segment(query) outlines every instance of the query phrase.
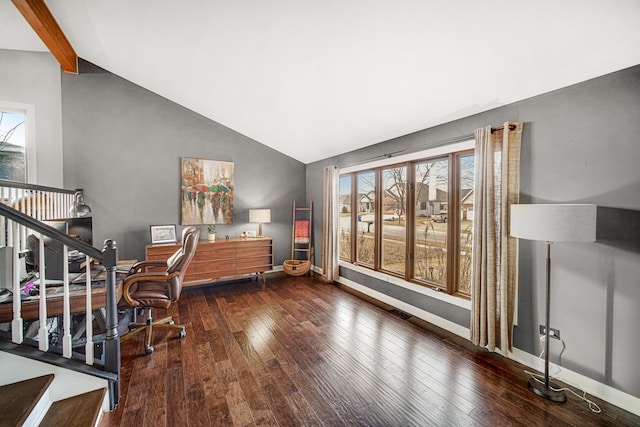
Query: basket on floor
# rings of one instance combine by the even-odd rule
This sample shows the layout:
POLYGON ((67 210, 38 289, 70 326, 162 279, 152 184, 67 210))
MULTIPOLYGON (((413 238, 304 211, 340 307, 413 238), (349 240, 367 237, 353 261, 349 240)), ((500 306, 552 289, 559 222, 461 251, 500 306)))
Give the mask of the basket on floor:
POLYGON ((285 260, 283 264, 283 268, 286 273, 293 276, 300 276, 306 274, 310 269, 310 261, 302 260, 285 260))

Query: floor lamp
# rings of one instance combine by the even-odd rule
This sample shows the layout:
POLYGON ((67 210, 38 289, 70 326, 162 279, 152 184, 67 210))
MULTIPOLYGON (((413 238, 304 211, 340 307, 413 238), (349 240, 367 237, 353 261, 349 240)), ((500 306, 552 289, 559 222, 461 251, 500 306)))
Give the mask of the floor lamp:
POLYGON ((528 383, 529 390, 542 397, 557 402, 566 402, 566 394, 549 382, 550 294, 551 244, 555 242, 595 242, 596 228, 596 205, 586 204, 520 204, 511 206, 510 229, 511 236, 522 239, 545 241, 547 246, 546 257, 546 299, 545 320, 544 383, 532 377, 528 383))

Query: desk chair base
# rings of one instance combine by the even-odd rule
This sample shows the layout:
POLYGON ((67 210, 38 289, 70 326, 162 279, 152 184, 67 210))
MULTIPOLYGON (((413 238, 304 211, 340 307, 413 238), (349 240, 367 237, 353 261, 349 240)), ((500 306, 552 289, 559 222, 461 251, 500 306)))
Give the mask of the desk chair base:
POLYGON ((175 330, 179 332, 179 337, 183 339, 186 335, 185 325, 176 325, 170 316, 154 321, 151 315, 151 309, 148 307, 146 322, 144 323, 133 323, 129 325, 129 332, 120 337, 120 341, 123 342, 144 331, 145 333, 145 354, 149 355, 153 353, 154 347, 151 345, 152 333, 154 329, 167 330, 175 330))

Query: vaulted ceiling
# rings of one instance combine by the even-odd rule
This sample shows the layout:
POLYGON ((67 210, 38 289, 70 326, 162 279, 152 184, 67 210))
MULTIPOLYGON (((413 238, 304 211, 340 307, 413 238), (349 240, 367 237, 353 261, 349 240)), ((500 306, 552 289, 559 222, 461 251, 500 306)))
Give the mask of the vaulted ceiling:
MULTIPOLYGON (((294 158, 308 163, 480 112, 632 66, 640 63, 640 2, 636 0, 527 0, 515 2, 511 0, 408 0, 404 1, 370 0, 316 1, 249 0, 237 1, 196 0, 181 2, 162 0, 47 0, 47 5, 79 57, 294 158)), ((0 48, 33 51, 48 50, 13 4, 5 0, 0 3, 0 48)))

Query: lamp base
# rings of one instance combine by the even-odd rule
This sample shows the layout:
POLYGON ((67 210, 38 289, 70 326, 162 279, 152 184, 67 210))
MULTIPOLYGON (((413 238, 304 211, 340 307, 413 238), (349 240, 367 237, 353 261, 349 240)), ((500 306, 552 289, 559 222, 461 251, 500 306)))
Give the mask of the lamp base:
POLYGON ((544 383, 532 378, 528 381, 528 388, 537 395, 546 399, 556 402, 565 402, 567 399, 566 393, 563 391, 557 391, 550 388, 559 388, 559 387, 551 383, 549 385, 550 389, 545 387, 544 383))

